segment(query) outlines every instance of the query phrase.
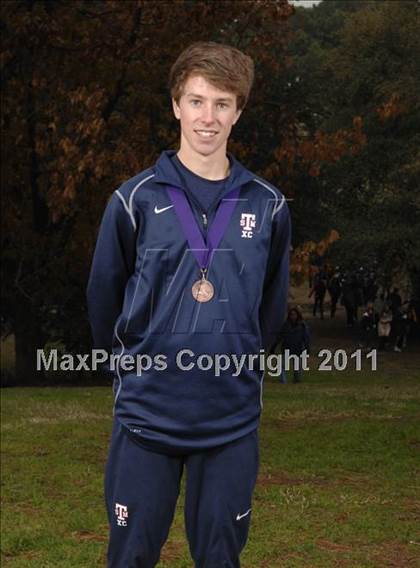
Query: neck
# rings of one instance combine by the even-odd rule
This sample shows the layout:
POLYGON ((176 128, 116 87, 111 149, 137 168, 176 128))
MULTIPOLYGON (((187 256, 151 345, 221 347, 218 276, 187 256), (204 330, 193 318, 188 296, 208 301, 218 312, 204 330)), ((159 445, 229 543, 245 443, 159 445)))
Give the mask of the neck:
POLYGON ((203 156, 199 154, 192 155, 190 152, 184 152, 182 146, 177 153, 177 156, 184 166, 197 175, 206 179, 213 180, 220 180, 225 178, 229 175, 230 163, 226 153, 220 156, 203 156))

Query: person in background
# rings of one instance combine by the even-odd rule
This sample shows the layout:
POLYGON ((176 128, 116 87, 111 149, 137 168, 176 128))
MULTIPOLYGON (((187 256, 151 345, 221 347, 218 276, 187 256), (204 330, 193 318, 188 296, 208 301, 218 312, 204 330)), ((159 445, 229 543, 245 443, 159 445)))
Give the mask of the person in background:
POLYGON ((320 314, 322 321, 324 318, 324 302, 326 291, 326 284, 325 280, 318 275, 314 285, 309 295, 308 294, 309 299, 314 294, 313 316, 316 317, 317 310, 319 307, 320 314))
POLYGON ((417 321, 416 313, 412 302, 407 301, 403 304, 401 308, 397 313, 397 323, 395 327, 396 331, 396 336, 395 340, 394 351, 399 352, 406 348, 408 338, 410 334, 411 329, 417 321))
POLYGON ((320 269, 319 274, 319 278, 327 282, 331 274, 331 270, 328 264, 326 262, 320 269))
POLYGON ((418 322, 415 299, 412 298, 408 303, 407 312, 407 334, 405 338, 405 343, 403 339, 403 343, 402 345, 404 349, 407 345, 407 342, 410 335, 418 322))
POLYGON ((368 276, 366 278, 366 282, 364 290, 364 295, 366 302, 374 302, 378 291, 378 286, 375 280, 375 276, 374 272, 370 272, 368 276))
POLYGON ((355 288, 353 279, 350 275, 346 275, 343 281, 342 286, 342 295, 341 302, 345 309, 346 313, 347 326, 351 328, 354 324, 356 317, 356 301, 355 288))
POLYGON ((381 314, 386 304, 385 298, 385 294, 383 292, 378 295, 380 296, 377 295, 373 303, 376 324, 378 322, 381 314))
POLYGON ((364 268, 360 267, 358 272, 355 275, 354 273, 353 282, 355 297, 355 308, 354 312, 355 320, 358 321, 359 319, 359 307, 365 306, 366 300, 364 294, 363 286, 364 274, 364 268))
POLYGON ((400 294, 399 293, 399 289, 396 287, 394 287, 393 291, 389 294, 389 298, 388 298, 393 314, 393 316, 395 312, 401 308, 402 304, 402 299, 400 294))
MULTIPOLYGON (((287 319, 283 326, 281 333, 282 341, 282 346, 281 351, 283 360, 285 360, 287 350, 289 354, 300 355, 306 350, 309 355, 310 348, 310 332, 308 326, 304 320, 301 312, 299 308, 295 306, 289 309, 287 319)), ((301 381, 302 369, 300 368, 293 371, 293 382, 297 383, 301 381)), ((287 374, 283 367, 281 374, 280 382, 285 384, 287 381, 287 374)))
POLYGON ((333 276, 329 280, 327 288, 330 296, 330 317, 333 318, 335 317, 336 309, 337 305, 341 292, 340 276, 339 272, 335 272, 333 276))
POLYGON ((392 291, 388 296, 387 300, 392 312, 393 320, 391 326, 391 336, 395 346, 401 331, 401 318, 402 314, 401 311, 402 303, 402 299, 398 288, 394 287, 392 291))
POLYGON ((308 279, 309 289, 312 289, 315 281, 320 270, 320 267, 321 259, 317 253, 314 252, 310 254, 309 265, 308 279))
POLYGON ((385 350, 389 337, 391 333, 391 326, 393 318, 392 313, 390 307, 385 306, 380 315, 377 328, 378 332, 378 336, 379 340, 378 347, 379 350, 385 350))
POLYGON ((366 308, 362 316, 360 324, 360 337, 359 346, 363 348, 369 349, 373 347, 376 337, 376 326, 375 315, 372 303, 369 303, 366 308))

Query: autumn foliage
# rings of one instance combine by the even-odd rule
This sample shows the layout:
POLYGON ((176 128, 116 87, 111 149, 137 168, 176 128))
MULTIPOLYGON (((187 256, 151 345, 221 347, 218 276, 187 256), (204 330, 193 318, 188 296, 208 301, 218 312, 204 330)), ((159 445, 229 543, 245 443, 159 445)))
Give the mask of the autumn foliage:
MULTIPOLYGON (((366 119, 359 107, 347 124, 327 129, 310 125, 299 114, 305 100, 293 95, 291 88, 297 65, 287 48, 295 35, 290 24, 295 9, 285 0, 209 0, 187 1, 121 0, 54 2, 47 0, 15 0, 2 3, 3 49, 1 55, 3 87, 2 112, 2 171, 3 331, 16 335, 17 374, 26 381, 33 373, 35 348, 60 339, 68 349, 86 348, 90 341, 85 304, 85 288, 99 222, 107 199, 120 183, 153 163, 163 149, 177 146, 178 132, 171 110, 167 82, 169 67, 178 53, 189 43, 199 40, 213 40, 233 44, 255 58, 257 73, 254 89, 248 106, 233 133, 230 150, 249 167, 280 187, 290 200, 295 230, 295 250, 291 269, 297 275, 305 273, 309 251, 325 252, 338 238, 337 227, 329 219, 316 236, 305 230, 306 213, 298 198, 306 192, 315 196, 317 179, 325 175, 325 167, 359 155, 367 146, 366 119)), ((378 120, 389 121, 405 111, 404 103, 397 95, 387 93, 374 108, 378 120)))

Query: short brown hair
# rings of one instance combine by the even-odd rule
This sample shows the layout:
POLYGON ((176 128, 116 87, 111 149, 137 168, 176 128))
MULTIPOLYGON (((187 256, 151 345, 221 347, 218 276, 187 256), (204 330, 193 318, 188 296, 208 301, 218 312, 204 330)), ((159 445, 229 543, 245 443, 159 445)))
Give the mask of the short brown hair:
POLYGON ((254 78, 254 64, 252 58, 235 48, 228 45, 211 42, 196 42, 184 50, 172 66, 169 76, 169 86, 172 98, 178 103, 185 83, 190 76, 201 75, 216 88, 234 93, 237 98, 237 109, 242 110, 245 106, 249 96, 254 78))

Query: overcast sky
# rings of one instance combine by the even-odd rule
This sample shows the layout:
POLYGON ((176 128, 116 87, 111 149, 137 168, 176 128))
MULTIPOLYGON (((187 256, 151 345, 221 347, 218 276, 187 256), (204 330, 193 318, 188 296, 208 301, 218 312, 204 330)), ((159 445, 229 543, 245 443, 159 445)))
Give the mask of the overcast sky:
POLYGON ((308 8, 312 7, 312 6, 320 3, 322 1, 320 0, 289 0, 289 3, 293 4, 296 6, 308 7, 308 8))

